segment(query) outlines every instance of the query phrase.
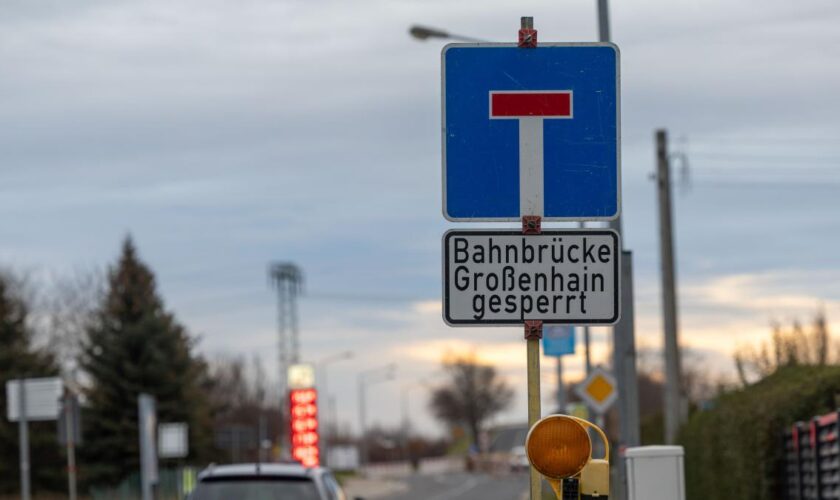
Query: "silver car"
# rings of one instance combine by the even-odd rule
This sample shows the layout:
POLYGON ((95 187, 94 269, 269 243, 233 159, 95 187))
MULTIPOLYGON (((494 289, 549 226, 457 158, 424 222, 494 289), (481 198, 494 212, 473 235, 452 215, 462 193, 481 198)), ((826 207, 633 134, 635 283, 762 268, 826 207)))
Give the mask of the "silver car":
POLYGON ((196 487, 190 495, 188 500, 347 500, 347 497, 330 471, 324 468, 307 468, 294 463, 282 464, 245 464, 210 466, 199 474, 196 487))

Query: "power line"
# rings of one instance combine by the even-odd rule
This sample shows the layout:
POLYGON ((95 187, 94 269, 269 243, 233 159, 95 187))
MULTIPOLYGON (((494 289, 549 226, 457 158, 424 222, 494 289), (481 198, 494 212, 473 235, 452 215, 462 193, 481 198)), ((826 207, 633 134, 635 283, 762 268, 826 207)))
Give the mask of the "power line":
POLYGON ((703 187, 723 187, 742 188, 746 187, 755 188, 787 188, 793 186, 803 186, 829 188, 833 190, 840 186, 840 179, 797 179, 793 178, 787 179, 765 179, 743 178, 745 179, 731 178, 728 179, 695 177, 693 180, 694 184, 703 187))
POLYGON ((368 294, 346 293, 332 293, 328 292, 324 293, 312 292, 314 293, 307 293, 303 298, 315 300, 330 301, 365 302, 417 302, 429 300, 434 300, 427 297, 423 298, 415 296, 400 295, 388 294, 390 295, 368 294))
POLYGON ((833 138, 801 137, 772 137, 768 136, 764 137, 757 136, 749 137, 725 136, 703 135, 693 135, 692 133, 691 137, 695 144, 704 144, 708 143, 712 144, 716 147, 736 144, 739 146, 747 145, 772 146, 790 145, 825 146, 837 146, 837 140, 833 138))
POLYGON ((831 163, 840 165, 840 157, 836 156, 832 157, 828 156, 810 156, 788 155, 764 154, 738 153, 700 153, 692 152, 690 157, 711 160, 741 161, 746 160, 778 162, 808 162, 831 163))
POLYGON ((747 167, 737 166, 705 167, 697 168, 693 171, 692 175, 709 175, 725 177, 740 175, 749 175, 756 176, 790 177, 794 179, 805 178, 812 176, 824 176, 828 178, 840 179, 840 165, 837 167, 822 167, 818 166, 804 167, 747 167))

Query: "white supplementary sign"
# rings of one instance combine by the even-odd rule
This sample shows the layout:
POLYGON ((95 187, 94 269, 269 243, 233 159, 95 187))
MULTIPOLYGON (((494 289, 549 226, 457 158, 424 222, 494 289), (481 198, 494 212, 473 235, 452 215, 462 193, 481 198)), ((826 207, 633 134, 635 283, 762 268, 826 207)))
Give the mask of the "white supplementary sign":
POLYGON ((161 423, 158 427, 158 455, 162 458, 185 458, 188 454, 188 425, 185 423, 161 423))
MULTIPOLYGON (((37 378, 25 379, 24 385, 26 404, 26 420, 31 421, 45 421, 58 419, 61 408, 60 402, 63 391, 63 384, 61 379, 57 377, 37 378)), ((9 380, 6 384, 7 417, 9 421, 18 421, 20 410, 20 380, 9 380)))
POLYGON ((489 326, 520 325, 527 320, 538 320, 548 324, 613 324, 619 320, 619 265, 620 245, 617 233, 610 230, 546 230, 537 235, 523 235, 521 231, 487 230, 455 230, 446 232, 443 239, 444 321, 453 326, 489 326))

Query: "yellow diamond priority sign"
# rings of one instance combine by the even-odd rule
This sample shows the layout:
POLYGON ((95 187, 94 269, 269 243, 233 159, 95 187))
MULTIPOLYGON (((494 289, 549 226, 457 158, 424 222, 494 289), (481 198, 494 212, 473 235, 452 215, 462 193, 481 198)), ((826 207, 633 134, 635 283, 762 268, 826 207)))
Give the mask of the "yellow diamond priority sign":
POLYGON ((584 381, 576 386, 576 392, 582 398, 584 402, 598 414, 603 414, 608 410, 617 398, 617 393, 616 382, 613 376, 606 370, 600 367, 595 367, 584 381))

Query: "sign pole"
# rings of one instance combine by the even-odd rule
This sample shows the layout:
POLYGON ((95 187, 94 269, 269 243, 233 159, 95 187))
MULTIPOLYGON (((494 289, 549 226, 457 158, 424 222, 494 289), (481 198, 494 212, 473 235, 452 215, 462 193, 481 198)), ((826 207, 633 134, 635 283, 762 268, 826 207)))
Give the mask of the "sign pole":
MULTIPOLYGON (((543 322, 539 320, 524 320, 524 334, 527 346, 527 387, 528 419, 529 429, 535 425, 541 418, 540 358, 540 341, 543 335, 543 322)), ((530 500, 542 500, 542 475, 531 465, 530 470, 530 500)), ((541 234, 541 216, 522 216, 522 231, 523 235, 541 234)), ((523 18, 523 30, 526 24, 525 18, 523 18)))
MULTIPOLYGON (((542 321, 525 321, 525 337, 527 345, 527 386, 528 418, 529 428, 533 426, 541 417, 540 380, 540 340, 542 336, 542 321)), ((541 476, 532 465, 530 471, 530 500, 542 500, 542 489, 541 476)))
POLYGON ((141 393, 138 397, 138 413, 139 433, 142 500, 155 500, 156 494, 155 490, 158 480, 158 472, 157 453, 155 443, 155 432, 157 425, 156 402, 153 396, 141 393))
MULTIPOLYGON (((619 320, 620 241, 617 231, 541 231, 542 221, 611 220, 620 216, 619 54, 616 47, 608 44, 544 44, 540 51, 532 17, 522 17, 517 44, 492 45, 474 44, 451 44, 442 51, 444 216, 450 221, 521 221, 521 231, 448 231, 443 237, 444 319, 448 325, 523 325, 526 348, 528 421, 532 428, 541 417, 540 362, 543 323, 611 325, 619 320), (577 151, 580 143, 593 146, 586 164, 596 167, 583 178, 578 168, 558 159, 564 152, 577 151), (487 120, 516 120, 518 141, 512 137, 513 127, 498 125, 487 120), (608 134, 594 143, 588 131, 594 127, 608 134), (513 204, 515 178, 518 182, 518 204, 513 204), (489 173, 485 170, 491 157, 495 171, 489 173), (503 177, 513 182, 499 183, 494 180, 503 177)), ((542 478, 532 466, 530 478, 530 500, 542 500, 542 478)), ((616 384, 601 380, 597 391, 605 399, 616 384)))
POLYGON ((19 409, 18 421, 19 425, 20 470, 21 494, 21 500, 31 500, 30 483, 30 463, 28 433, 28 418, 26 404, 26 396, 25 379, 21 378, 18 382, 19 398, 18 397, 19 409))
MULTIPOLYGON (((522 234, 541 234, 541 217, 543 213, 543 151, 542 120, 538 118, 519 119, 520 149, 520 212, 522 216, 522 234)), ((540 340, 542 336, 542 321, 525 321, 525 337, 527 345, 527 392, 529 429, 541 418, 540 361, 540 340)), ((537 36, 532 17, 521 17, 521 28, 518 33, 518 44, 520 48, 536 48, 537 36)), ((530 471, 530 500, 542 500, 542 477, 532 465, 530 471)))
POLYGON ((367 450, 366 427, 366 409, 365 407, 366 403, 365 384, 362 376, 359 376, 358 381, 359 412, 360 432, 360 466, 367 466, 367 450))
POLYGON ((566 402, 566 398, 565 387, 563 381, 563 356, 557 356, 557 364, 556 368, 558 381, 557 386, 557 399, 558 413, 565 413, 566 402))
POLYGON ((77 424, 74 417, 75 408, 74 399, 69 392, 65 396, 65 403, 64 407, 65 415, 66 449, 67 455, 68 479, 69 500, 77 500, 75 450, 75 432, 77 424))

